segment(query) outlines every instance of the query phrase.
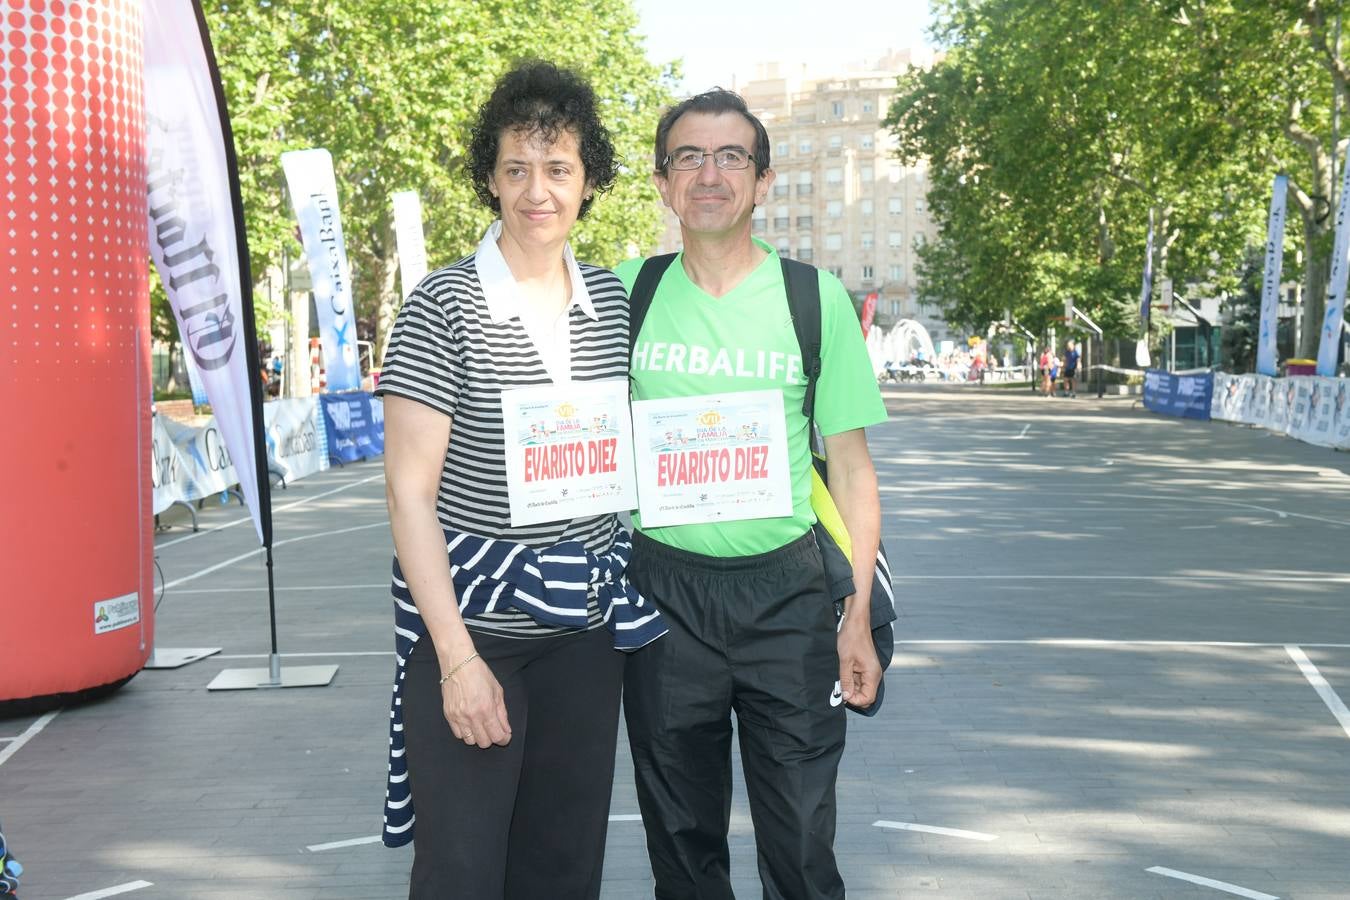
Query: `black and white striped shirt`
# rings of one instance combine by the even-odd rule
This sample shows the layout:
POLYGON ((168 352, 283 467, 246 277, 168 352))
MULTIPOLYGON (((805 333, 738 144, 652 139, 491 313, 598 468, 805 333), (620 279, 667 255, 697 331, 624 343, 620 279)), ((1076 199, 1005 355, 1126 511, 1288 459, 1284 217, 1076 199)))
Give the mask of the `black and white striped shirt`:
MULTIPOLYGON (((428 275, 410 295, 398 315, 375 393, 413 399, 449 416, 453 420, 437 501, 438 518, 443 529, 512 541, 537 549, 575 540, 597 555, 609 549, 619 529, 616 515, 609 514, 517 527, 511 527, 504 454, 503 420, 500 398, 504 390, 552 384, 543 361, 517 315, 506 314, 500 301, 491 305, 484 292, 476 259, 492 236, 491 230, 477 253, 428 275)), ((571 333, 571 379, 578 382, 627 377, 627 296, 619 279, 606 269, 574 263, 569 249, 565 256, 570 270, 584 285, 566 311, 571 333)), ((544 626, 517 609, 483 613, 466 620, 468 627, 516 637, 535 637, 571 630, 544 626)), ((589 628, 601 624, 594 597, 589 606, 589 628)))

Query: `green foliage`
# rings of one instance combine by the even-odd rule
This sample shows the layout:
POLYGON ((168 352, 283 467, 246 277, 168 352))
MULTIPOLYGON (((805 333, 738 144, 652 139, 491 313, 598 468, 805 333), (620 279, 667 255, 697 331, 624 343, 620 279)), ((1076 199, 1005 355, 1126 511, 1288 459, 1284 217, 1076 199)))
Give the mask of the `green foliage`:
MULTIPOLYGON (((1179 292, 1193 284, 1210 295, 1237 290, 1248 248, 1262 243, 1271 179, 1280 170, 1291 172, 1297 195, 1326 198, 1324 158, 1300 168, 1299 153, 1330 147, 1332 87, 1340 60, 1326 36, 1339 5, 1310 0, 1240 3, 1169 0, 934 0, 935 34, 946 54, 934 68, 902 75, 888 121, 907 162, 930 161, 930 207, 941 233, 920 252, 921 289, 958 324, 979 329, 1009 310, 1026 326, 1039 330, 1062 311, 1067 296, 1116 337, 1139 333, 1137 306, 1149 212, 1157 218, 1157 276, 1172 278, 1179 292)), ((1315 266, 1324 264, 1330 245, 1319 231, 1308 245, 1315 266)))
POLYGON ((604 118, 627 169, 608 196, 600 198, 572 236, 580 259, 610 266, 627 256, 630 241, 642 248, 654 240, 661 222, 656 193, 649 180, 649 142, 661 109, 671 100, 672 76, 646 61, 630 0, 595 0, 581 5, 561 0, 427 0, 410 4, 398 0, 205 0, 204 4, 224 85, 238 153, 254 279, 281 263, 284 247, 295 260, 301 253, 278 159, 284 150, 324 147, 333 157, 358 318, 371 318, 381 304, 397 304, 391 193, 415 189, 422 200, 429 265, 435 268, 470 253, 493 216, 476 201, 463 164, 471 123, 498 76, 520 58, 544 58, 576 69, 590 79, 602 101, 604 118))

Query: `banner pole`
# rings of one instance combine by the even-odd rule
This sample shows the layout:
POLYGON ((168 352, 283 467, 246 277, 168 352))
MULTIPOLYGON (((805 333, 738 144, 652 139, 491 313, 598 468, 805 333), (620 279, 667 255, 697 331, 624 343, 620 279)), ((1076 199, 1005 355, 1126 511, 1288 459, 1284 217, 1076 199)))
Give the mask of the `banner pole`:
POLYGON ((278 649, 272 551, 273 535, 270 474, 265 441, 257 334, 252 292, 252 281, 241 189, 238 174, 238 164, 223 86, 210 38, 201 0, 191 0, 219 112, 221 138, 224 146, 238 250, 242 315, 245 341, 244 346, 249 373, 248 384, 253 423, 252 431, 257 483, 258 513, 266 562, 271 649, 266 682, 260 678, 261 670, 237 669, 223 671, 208 685, 208 690, 246 689, 269 687, 327 686, 337 672, 337 665, 296 667, 283 680, 278 649))

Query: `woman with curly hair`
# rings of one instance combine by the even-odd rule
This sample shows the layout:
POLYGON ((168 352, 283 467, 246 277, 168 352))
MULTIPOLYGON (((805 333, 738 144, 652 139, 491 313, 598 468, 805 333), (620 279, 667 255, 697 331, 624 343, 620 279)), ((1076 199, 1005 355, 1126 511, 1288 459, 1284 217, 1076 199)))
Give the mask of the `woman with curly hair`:
POLYGON ((394 586, 398 667, 391 710, 390 767, 383 842, 391 846, 414 842, 410 897, 486 900, 585 900, 599 896, 614 760, 624 653, 665 633, 657 614, 628 586, 624 574, 632 541, 612 513, 539 524, 511 525, 501 394, 519 388, 627 377, 628 300, 612 272, 575 261, 567 241, 571 228, 615 178, 614 152, 590 86, 575 73, 535 61, 507 72, 479 113, 470 148, 470 171, 479 199, 499 215, 471 256, 425 277, 399 312, 377 390, 385 399, 387 501, 395 549, 394 586))

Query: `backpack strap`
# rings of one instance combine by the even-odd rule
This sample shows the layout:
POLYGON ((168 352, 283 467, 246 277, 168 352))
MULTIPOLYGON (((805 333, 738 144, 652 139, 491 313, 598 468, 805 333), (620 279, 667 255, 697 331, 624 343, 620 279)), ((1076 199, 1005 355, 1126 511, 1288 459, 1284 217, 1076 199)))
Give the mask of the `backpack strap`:
POLYGON ((783 257, 781 262, 789 307, 807 381, 802 411, 808 422, 811 445, 815 446, 814 408, 817 383, 822 370, 821 351, 822 340, 821 307, 818 274, 815 266, 783 257))
POLYGON ((629 295, 629 353, 630 359, 647 313, 651 306, 656 289, 665 272, 675 260, 677 254, 671 253, 648 258, 643 263, 629 295))

